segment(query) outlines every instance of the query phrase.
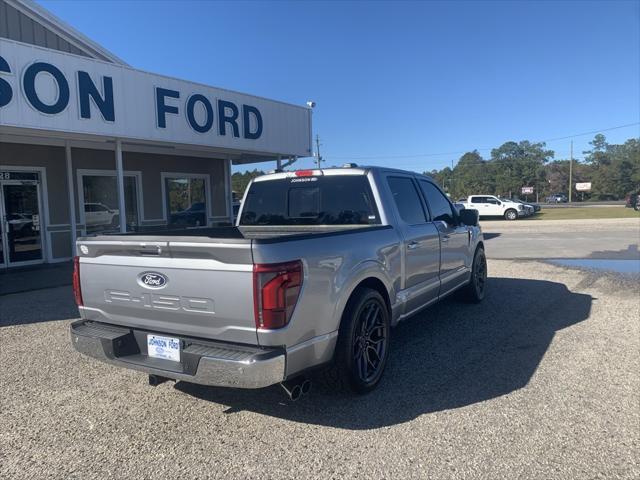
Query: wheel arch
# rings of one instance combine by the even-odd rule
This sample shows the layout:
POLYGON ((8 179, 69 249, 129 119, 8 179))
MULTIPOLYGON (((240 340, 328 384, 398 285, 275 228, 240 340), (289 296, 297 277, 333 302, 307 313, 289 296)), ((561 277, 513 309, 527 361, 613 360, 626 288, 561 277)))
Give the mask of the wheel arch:
POLYGON ((385 302, 389 314, 391 314, 391 306, 389 294, 385 285, 379 278, 375 277, 368 277, 359 283, 358 283, 351 293, 349 299, 354 296, 357 290, 361 288, 368 288, 377 291, 383 298, 385 302))
POLYGON ((392 283, 382 265, 377 262, 366 262, 365 264, 361 264, 358 272, 351 275, 354 280, 344 287, 344 293, 337 304, 335 309, 336 329, 339 329, 345 309, 357 290, 361 288, 370 288, 380 293, 384 300, 391 317, 392 314, 392 306, 393 288, 392 283))

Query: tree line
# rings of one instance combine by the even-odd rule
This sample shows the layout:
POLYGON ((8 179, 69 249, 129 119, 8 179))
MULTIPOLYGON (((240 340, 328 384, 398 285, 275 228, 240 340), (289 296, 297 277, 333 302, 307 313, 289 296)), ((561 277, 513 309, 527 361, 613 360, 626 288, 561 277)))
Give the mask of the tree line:
POLYGON ((251 171, 239 172, 233 173, 231 178, 232 184, 232 190, 237 197, 241 199, 244 194, 245 189, 253 178, 266 174, 261 170, 255 169, 251 171))
MULTIPOLYGON (((449 167, 424 173, 431 175, 454 200, 474 194, 491 194, 510 198, 519 197, 543 200, 550 195, 560 193, 568 196, 570 159, 554 159, 554 151, 547 149, 545 142, 533 143, 526 141, 516 142, 511 141, 491 150, 490 158, 485 159, 475 150, 462 155, 453 169, 449 167), (534 194, 521 195, 522 187, 533 187, 534 194)), ((622 200, 629 192, 640 190, 640 139, 632 138, 621 144, 609 144, 603 134, 597 134, 590 143, 591 149, 584 152, 584 161, 573 161, 572 170, 572 198, 576 200, 622 200), (591 182, 591 192, 576 192, 575 183, 591 182)))
MULTIPOLYGON (((430 175, 455 200, 474 194, 489 194, 507 197, 523 197, 530 201, 536 199, 543 200, 550 195, 560 193, 568 196, 570 159, 554 159, 555 152, 546 148, 545 142, 533 143, 525 140, 519 142, 509 141, 492 150, 488 159, 483 158, 477 150, 463 154, 455 166, 423 173, 430 175), (521 187, 533 187, 534 193, 530 195, 521 195, 521 187)), ((630 192, 640 190, 640 139, 632 138, 621 144, 609 144, 603 134, 597 134, 590 143, 591 149, 584 152, 584 161, 572 161, 572 197, 577 200, 621 200, 630 192), (575 183, 592 182, 591 192, 575 192, 575 183)), ((250 180, 265 173, 261 170, 255 169, 251 171, 237 172, 232 175, 232 189, 241 198, 250 180)))

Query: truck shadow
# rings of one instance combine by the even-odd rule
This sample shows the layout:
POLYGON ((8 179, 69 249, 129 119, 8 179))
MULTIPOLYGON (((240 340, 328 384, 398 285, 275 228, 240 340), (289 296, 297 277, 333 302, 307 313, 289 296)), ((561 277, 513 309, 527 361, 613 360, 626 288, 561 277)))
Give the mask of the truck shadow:
POLYGON ((501 233, 484 233, 483 231, 483 236, 485 241, 487 241, 497 237, 501 236, 501 233))
POLYGON ((392 332, 390 357, 384 377, 377 390, 365 396, 338 394, 316 381, 311 394, 294 403, 287 400, 279 385, 260 390, 241 390, 207 387, 180 382, 175 388, 195 397, 229 406, 226 412, 249 411, 297 422, 349 429, 373 429, 407 422, 423 414, 467 406, 511 393, 527 385, 537 368, 557 331, 576 324, 590 317, 592 296, 569 291, 564 284, 538 280, 503 278, 489 278, 489 296, 479 305, 469 305, 448 300, 427 310, 400 324, 392 332))

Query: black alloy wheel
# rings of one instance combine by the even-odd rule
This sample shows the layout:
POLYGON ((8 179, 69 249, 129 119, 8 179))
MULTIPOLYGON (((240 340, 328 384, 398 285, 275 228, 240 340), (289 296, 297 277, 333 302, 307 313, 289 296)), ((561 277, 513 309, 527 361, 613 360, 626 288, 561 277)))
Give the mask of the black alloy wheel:
POLYGON ((479 303, 484 299, 486 292, 486 286, 488 273, 486 257, 484 250, 480 245, 476 250, 473 261, 471 276, 468 284, 460 291, 461 297, 464 301, 471 303, 479 303))
POLYGON ((390 311, 381 293, 376 290, 360 286, 352 295, 342 316, 334 357, 331 363, 323 372, 323 381, 337 390, 345 392, 349 391, 361 394, 367 393, 376 388, 382 378, 389 354, 390 326, 390 311))
POLYGON ((484 297, 487 277, 487 268, 486 257, 484 253, 484 249, 479 248, 474 258, 473 275, 473 279, 474 285, 479 297, 484 297))
POLYGON ((386 307, 380 304, 377 298, 372 298, 365 303, 362 308, 354 330, 353 347, 353 361, 360 381, 366 384, 376 379, 381 373, 381 369, 384 365, 388 341, 388 337, 385 319, 385 313, 386 307))

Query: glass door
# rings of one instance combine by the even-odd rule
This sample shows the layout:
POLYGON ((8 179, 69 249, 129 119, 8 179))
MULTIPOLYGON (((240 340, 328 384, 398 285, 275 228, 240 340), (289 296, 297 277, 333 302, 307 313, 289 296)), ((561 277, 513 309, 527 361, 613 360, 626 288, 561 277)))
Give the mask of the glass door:
POLYGON ((5 241, 4 236, 4 221, 2 220, 4 216, 0 199, 0 269, 6 267, 5 249, 4 245, 5 241))
POLYGON ((2 216, 1 227, 2 242, 0 248, 0 262, 8 266, 37 263, 41 263, 43 259, 39 185, 32 181, 2 181, 0 185, 0 212, 2 216))

